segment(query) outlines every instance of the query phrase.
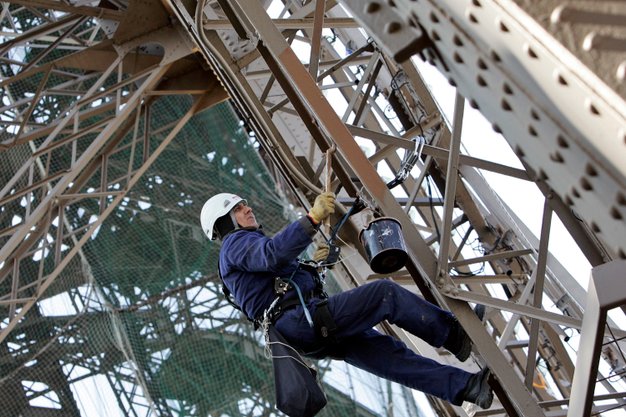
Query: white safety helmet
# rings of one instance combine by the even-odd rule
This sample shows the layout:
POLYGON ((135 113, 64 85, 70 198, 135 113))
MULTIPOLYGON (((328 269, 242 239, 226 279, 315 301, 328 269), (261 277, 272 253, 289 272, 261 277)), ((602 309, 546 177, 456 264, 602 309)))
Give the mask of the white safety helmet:
POLYGON ((234 219, 230 216, 230 212, 235 206, 241 202, 247 204, 246 200, 234 194, 226 193, 221 193, 212 197, 206 201, 201 211, 200 218, 202 229, 205 234, 210 240, 214 240, 218 237, 219 233, 216 230, 216 224, 221 217, 228 216, 224 219, 232 223, 232 231, 238 227, 234 219))

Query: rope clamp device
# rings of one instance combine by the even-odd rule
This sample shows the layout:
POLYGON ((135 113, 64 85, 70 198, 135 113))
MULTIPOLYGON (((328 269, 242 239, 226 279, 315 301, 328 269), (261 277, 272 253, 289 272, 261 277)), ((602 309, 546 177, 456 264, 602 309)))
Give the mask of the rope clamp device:
POLYGON ((348 211, 337 223, 334 227, 331 227, 329 238, 325 238, 329 248, 329 253, 325 260, 322 261, 319 266, 326 268, 333 265, 338 262, 341 249, 338 245, 334 243, 339 231, 349 217, 363 210, 366 206, 365 202, 361 199, 358 195, 353 204, 348 211))
POLYGON ((329 253, 325 260, 324 259, 323 264, 327 265, 331 265, 337 263, 340 253, 340 247, 333 243, 331 243, 327 246, 329 246, 329 253))

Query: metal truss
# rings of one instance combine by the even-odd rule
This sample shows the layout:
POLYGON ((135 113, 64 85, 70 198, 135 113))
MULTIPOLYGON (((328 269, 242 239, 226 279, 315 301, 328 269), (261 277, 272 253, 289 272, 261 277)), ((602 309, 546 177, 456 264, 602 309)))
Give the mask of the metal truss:
MULTIPOLYGON (((126 195, 133 185, 194 114, 225 97, 221 90, 215 90, 215 78, 198 78, 199 74, 188 76, 182 89, 175 80, 163 81, 178 72, 193 70, 197 64, 192 60, 184 61, 192 52, 178 30, 167 26, 152 32, 149 38, 139 37, 120 46, 106 40, 88 45, 96 26, 90 31, 83 31, 83 48, 55 60, 37 65, 50 50, 45 50, 23 65, 13 64, 15 74, 2 80, 5 102, 4 113, 12 116, 14 120, 4 123, 2 147, 7 153, 16 148, 26 153, 23 163, 0 190, 0 204, 12 210, 3 214, 17 220, 0 232, 2 237, 0 281, 6 283, 0 296, 1 305, 7 307, 9 322, 0 335, 1 341, 37 301, 73 257, 126 195), (161 95, 192 95, 197 98, 177 123, 154 132, 150 128, 150 107, 161 95), (68 224, 63 214, 85 205, 94 207, 92 215, 82 224, 68 224), (150 42, 158 42, 164 49, 163 56, 138 55, 135 50, 150 42), (30 263, 33 257, 41 259, 36 275, 26 277, 20 270, 23 262, 30 263), (41 114, 50 102, 58 102, 58 114, 41 114), (54 252, 54 265, 44 264, 42 252, 54 252), (26 89, 33 84, 37 87, 34 95, 26 89), (130 131, 133 138, 129 141, 124 139, 130 131)), ((37 28, 34 34, 27 34, 14 38, 4 49, 7 61, 13 52, 36 35, 59 35, 51 45, 73 45, 75 25, 67 29, 53 21, 37 28)))
MULTIPOLYGON (((243 1, 163 1, 166 12, 146 0, 106 8, 47 0, 29 1, 13 0, 8 3, 65 12, 61 19, 49 19, 33 31, 16 35, 0 49, 0 60, 15 69, 0 80, 4 94, 0 152, 25 152, 22 161, 0 191, 0 206, 10 207, 16 223, 0 232, 0 305, 8 323, 0 331, 0 341, 15 327, 159 153, 191 116, 223 96, 213 90, 215 78, 205 69, 196 78, 181 70, 193 52, 201 56, 229 94, 245 122, 260 140, 278 178, 305 207, 328 180, 346 209, 358 195, 377 213, 400 221, 410 255, 406 267, 390 277, 455 313, 477 347, 468 370, 487 365, 495 374, 491 382, 498 398, 491 410, 459 409, 436 399, 430 401, 439 414, 546 416, 600 414, 625 405, 623 324, 606 317, 607 310, 624 308, 623 263, 626 253, 625 108, 623 86, 624 48, 615 47, 624 36, 618 18, 626 13, 617 2, 517 2, 490 0, 454 1, 243 1), (519 166, 463 154, 465 102, 480 111, 509 144, 519 159, 519 166), (558 216, 593 268, 594 283, 607 280, 614 295, 588 293, 549 251, 553 215, 558 216), (511 184, 534 183, 544 199, 540 233, 535 234, 487 183, 484 171, 510 178, 511 184), (163 132, 147 132, 150 102, 162 94, 190 94, 197 98, 183 119, 163 132), (441 111, 415 60, 428 60, 457 90, 452 121, 441 111), (84 224, 66 224, 63 215, 73 204, 93 204, 95 218, 84 224), (55 252, 54 266, 42 263, 36 275, 26 277, 20 264, 41 251, 55 252), (21 45, 45 39, 39 53, 25 62, 14 59, 21 45), (406 155, 415 155, 420 140, 425 140, 418 158, 399 185, 389 190, 389 180, 407 170, 406 155), (41 100, 58 100, 59 114, 47 116, 37 113, 41 100), (470 309, 476 302, 488 306, 486 321, 480 322, 470 309), (567 341, 580 332, 579 354, 569 348, 567 341), (145 146, 155 133, 159 135, 159 147, 145 146), (72 52, 51 60, 58 47, 72 52), (332 164, 332 178, 324 178, 326 163, 332 164), (121 132, 134 132, 129 143, 121 132)), ((343 261, 333 272, 347 287, 381 277, 367 269, 358 235, 367 218, 355 216, 342 233, 343 261)), ((418 350, 454 364, 454 359, 395 329, 387 327, 418 350)), ((3 3, 2 20, 12 21, 7 3, 3 3)))

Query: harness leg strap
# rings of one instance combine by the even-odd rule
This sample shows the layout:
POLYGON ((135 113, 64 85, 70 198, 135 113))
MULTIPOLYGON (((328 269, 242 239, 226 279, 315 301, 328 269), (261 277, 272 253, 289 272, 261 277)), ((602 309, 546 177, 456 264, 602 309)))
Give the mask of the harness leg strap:
POLYGON ((313 317, 314 327, 317 335, 328 342, 334 342, 334 336, 337 330, 337 326, 328 308, 328 300, 325 299, 317 303, 317 307, 313 317))

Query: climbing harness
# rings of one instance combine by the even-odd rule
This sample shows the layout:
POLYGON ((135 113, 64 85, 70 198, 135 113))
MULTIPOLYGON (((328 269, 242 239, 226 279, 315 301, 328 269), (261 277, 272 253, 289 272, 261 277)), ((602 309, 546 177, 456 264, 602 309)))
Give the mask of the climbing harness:
POLYGON ((307 302, 312 298, 319 298, 324 300, 328 297, 323 288, 324 283, 323 278, 317 271, 317 266, 305 261, 299 261, 298 265, 289 278, 285 279, 278 277, 275 278, 274 289, 276 296, 271 305, 265 311, 263 315, 263 320, 269 319, 273 323, 285 310, 300 304, 303 308, 305 316, 310 327, 314 327, 314 321, 307 307, 307 302), (307 294, 303 294, 297 283, 292 278, 301 268, 309 271, 315 283, 315 289, 307 294), (285 296, 290 290, 294 290, 296 297, 291 296, 285 299, 285 296))

